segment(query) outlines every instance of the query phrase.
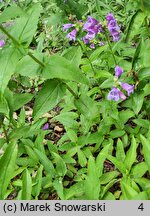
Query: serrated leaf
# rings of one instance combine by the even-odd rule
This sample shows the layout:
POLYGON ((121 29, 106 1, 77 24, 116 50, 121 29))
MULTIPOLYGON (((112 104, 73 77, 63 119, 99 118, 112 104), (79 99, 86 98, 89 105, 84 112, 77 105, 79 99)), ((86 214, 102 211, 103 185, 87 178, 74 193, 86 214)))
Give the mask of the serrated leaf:
POLYGON ((53 55, 49 57, 48 60, 49 63, 47 64, 46 65, 43 70, 42 76, 47 79, 51 79, 56 78, 64 80, 74 81, 78 83, 81 83, 88 84, 88 80, 87 79, 78 67, 73 63, 61 56, 55 55, 53 55))

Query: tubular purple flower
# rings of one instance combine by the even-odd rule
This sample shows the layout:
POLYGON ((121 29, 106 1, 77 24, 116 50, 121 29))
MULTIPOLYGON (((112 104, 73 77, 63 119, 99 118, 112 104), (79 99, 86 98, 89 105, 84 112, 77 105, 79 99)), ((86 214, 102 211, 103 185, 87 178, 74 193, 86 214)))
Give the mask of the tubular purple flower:
POLYGON ((99 46, 104 46, 105 45, 101 40, 99 43, 99 46))
POLYGON ((83 30, 84 30, 88 31, 90 27, 91 28, 93 26, 100 24, 99 23, 97 20, 90 16, 88 16, 88 20, 84 23, 83 30))
POLYGON ((119 101, 121 99, 125 100, 126 98, 126 97, 118 88, 114 87, 113 87, 111 91, 109 93, 107 97, 108 100, 112 100, 119 101))
POLYGON ((49 124, 47 123, 43 125, 45 126, 42 127, 42 130, 48 130, 49 128, 49 124))
POLYGON ((123 73, 123 69, 119 66, 117 65, 115 68, 115 76, 119 78, 122 74, 123 73))
POLYGON ((89 39, 88 39, 85 37, 82 38, 82 39, 84 43, 85 44, 89 44, 89 39))
POLYGON ((90 46, 91 49, 95 49, 95 44, 93 42, 90 46))
POLYGON ((127 91, 128 96, 130 96, 130 94, 134 92, 134 85, 131 85, 127 83, 120 82, 121 87, 126 91, 127 91))
POLYGON ((67 31, 69 29, 74 26, 74 24, 68 23, 69 24, 64 24, 63 27, 63 31, 67 31))
POLYGON ((5 45, 5 41, 4 40, 0 40, 0 47, 3 47, 5 45))
POLYGON ((73 30, 65 36, 67 37, 70 41, 75 41, 76 39, 77 30, 75 29, 73 30))
POLYGON ((114 14, 109 13, 106 17, 107 22, 107 26, 109 31, 113 38, 113 41, 116 42, 120 40, 120 29, 118 25, 117 26, 117 22, 113 15, 114 14))

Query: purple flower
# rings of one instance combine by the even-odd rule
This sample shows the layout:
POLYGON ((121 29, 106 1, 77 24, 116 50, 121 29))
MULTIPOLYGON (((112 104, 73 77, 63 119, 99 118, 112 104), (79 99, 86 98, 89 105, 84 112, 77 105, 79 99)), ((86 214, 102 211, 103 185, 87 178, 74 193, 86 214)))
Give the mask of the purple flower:
POLYGON ((134 92, 134 85, 129 85, 131 84, 121 82, 120 84, 122 88, 126 91, 127 91, 128 96, 130 96, 130 94, 134 92))
POLYGON ((101 40, 99 43, 99 46, 104 46, 104 44, 101 40))
POLYGON ((114 18, 113 14, 109 13, 108 14, 106 17, 106 20, 109 21, 114 20, 114 18))
POLYGON ((120 40, 120 29, 118 25, 117 26, 117 22, 113 15, 114 14, 109 13, 106 17, 107 22, 107 26, 109 31, 113 38, 113 41, 116 42, 120 40))
POLYGON ((70 41, 75 41, 76 39, 77 30, 75 29, 73 30, 65 36, 67 37, 70 41))
POLYGON ((67 31, 69 29, 74 26, 74 24, 68 23, 69 24, 64 24, 63 27, 63 31, 67 31))
POLYGON ((95 44, 93 42, 90 46, 91 49, 95 49, 95 44))
POLYGON ((88 39, 85 37, 82 38, 82 39, 84 43, 85 44, 89 44, 89 39, 88 39))
POLYGON ((115 76, 119 78, 123 72, 123 69, 119 66, 117 65, 115 68, 115 76))
POLYGON ((42 130, 48 130, 49 128, 49 124, 47 123, 43 125, 45 126, 42 127, 42 130))
POLYGON ((5 41, 4 40, 0 40, 0 47, 3 47, 5 45, 5 41))
POLYGON ((112 100, 119 101, 121 99, 125 100, 126 98, 126 97, 118 88, 114 87, 113 87, 111 91, 109 93, 107 97, 108 100, 112 100))
POLYGON ((95 39, 94 38, 98 32, 102 31, 102 25, 97 20, 90 16, 88 16, 88 18, 86 22, 85 22, 83 26, 83 31, 84 29, 87 33, 88 34, 84 37, 89 40, 95 39))

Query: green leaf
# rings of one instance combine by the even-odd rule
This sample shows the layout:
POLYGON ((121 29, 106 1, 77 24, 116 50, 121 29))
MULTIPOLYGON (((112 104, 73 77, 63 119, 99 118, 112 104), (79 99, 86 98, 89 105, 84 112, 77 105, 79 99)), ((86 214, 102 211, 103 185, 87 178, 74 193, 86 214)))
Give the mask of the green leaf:
POLYGON ((115 171, 110 171, 112 172, 108 172, 103 174, 102 175, 100 178, 100 184, 107 184, 108 183, 112 180, 116 178, 119 174, 119 172, 115 171))
MULTIPOLYGON (((33 78, 38 76, 39 74, 40 76, 41 68, 37 62, 33 60, 30 56, 26 55, 28 56, 25 56, 20 60, 16 66, 16 68, 15 72, 22 75, 23 76, 33 77, 33 78)), ((33 52, 35 53, 33 53, 34 57, 35 57, 42 62, 43 60, 43 55, 40 53, 33 52)))
POLYGON ((32 188, 32 193, 38 200, 38 197, 40 194, 42 186, 42 177, 43 167, 41 164, 40 167, 38 169, 37 174, 35 178, 35 184, 32 188))
POLYGON ((62 180, 60 177, 59 179, 55 179, 53 182, 53 185, 57 193, 61 200, 64 200, 65 199, 64 194, 62 180))
POLYGON ((53 55, 49 57, 48 60, 49 63, 44 67, 43 72, 43 77, 47 79, 59 78, 60 79, 65 80, 74 81, 78 83, 81 83, 88 84, 88 80, 87 79, 82 73, 80 69, 73 63, 63 57, 57 55, 53 55))
POLYGON ((14 94, 13 98, 14 100, 13 111, 15 111, 19 109, 25 104, 27 104, 30 100, 31 102, 31 100, 33 97, 33 95, 29 93, 23 93, 21 94, 14 94))
POLYGON ((138 195, 137 191, 136 191, 129 185, 123 181, 121 181, 121 188, 123 196, 124 201, 125 200, 129 200, 134 199, 132 198, 138 195))
POLYGON ((31 200, 32 185, 32 179, 28 170, 29 169, 26 169, 23 174, 22 185, 22 198, 20 199, 25 200, 31 200))
POLYGON ((148 167, 149 173, 150 171, 150 143, 149 139, 147 139, 141 134, 140 133, 140 137, 143 147, 144 158, 146 163, 148 167))
POLYGON ((1 93, 0 96, 0 114, 6 114, 4 115, 9 116, 9 107, 7 101, 3 95, 1 93))
POLYGON ((24 15, 24 16, 26 15, 24 11, 19 7, 15 5, 13 5, 8 7, 1 13, 0 18, 0 23, 5 22, 9 20, 18 16, 24 15))
POLYGON ((81 167, 85 167, 87 163, 87 159, 86 159, 85 155, 82 150, 78 149, 78 153, 77 151, 78 157, 78 163, 79 163, 81 167))
POLYGON ((38 94, 37 98, 36 98, 33 110, 33 116, 34 118, 38 118, 50 110, 56 105, 58 104, 58 103, 64 95, 66 90, 66 88, 65 84, 61 83, 57 80, 48 80, 45 84, 41 91, 38 94))
POLYGON ((133 100, 132 103, 132 108, 135 114, 137 115, 140 111, 143 105, 144 99, 144 93, 142 92, 138 93, 134 93, 132 100, 133 100))
POLYGON ((62 54, 62 56, 69 60, 70 60, 71 63, 77 66, 81 65, 80 64, 81 59, 82 55, 82 51, 80 46, 78 47, 71 47, 67 49, 65 49, 65 50, 62 54))
POLYGON ((38 149, 34 149, 34 150, 38 157, 44 167, 44 168, 47 173, 51 178, 52 179, 53 178, 55 174, 55 170, 53 164, 52 163, 44 153, 39 151, 38 149))
POLYGON ((139 178, 143 176, 148 170, 148 167, 146 163, 144 162, 142 162, 132 167, 130 174, 133 178, 139 178))
POLYGON ((119 139, 118 138, 116 149, 116 157, 118 161, 124 162, 125 158, 124 146, 121 140, 119 139))
POLYGON ((99 199, 100 191, 100 184, 99 177, 98 177, 96 164, 94 158, 90 156, 89 160, 88 161, 88 167, 87 176, 84 184, 85 188, 85 193, 86 199, 91 200, 97 200, 99 199))
POLYGON ((21 16, 21 18, 17 19, 16 20, 15 24, 12 29, 11 34, 14 37, 18 40, 19 40, 19 42, 24 44, 24 43, 28 46, 31 42, 34 35, 36 31, 38 22, 39 21, 39 17, 42 10, 41 5, 38 3, 34 4, 33 5, 33 6, 29 8, 29 9, 26 16, 21 16))
POLYGON ((0 66, 1 64, 0 71, 0 90, 3 94, 5 89, 6 88, 9 81, 11 77, 11 76, 15 71, 16 65, 19 59, 20 55, 20 54, 16 48, 9 47, 11 48, 8 49, 4 49, 4 52, 3 50, 0 56, 0 66))
POLYGON ((4 199, 4 198, 6 191, 7 188, 13 175, 16 163, 17 154, 18 150, 18 147, 15 141, 11 143, 10 142, 3 156, 1 157, 0 162, 0 200, 4 199))
POLYGON ((111 161, 115 166, 122 174, 126 174, 127 170, 126 172, 126 168, 124 164, 125 163, 123 163, 119 161, 114 157, 110 155, 107 155, 107 159, 111 161))
POLYGON ((57 153, 53 152, 52 153, 52 154, 54 158, 56 164, 56 168, 55 168, 57 175, 62 177, 65 176, 65 175, 67 171, 66 165, 64 161, 57 153))
POLYGON ((142 80, 150 77, 150 67, 146 67, 141 69, 140 69, 137 74, 140 81, 142 80))
POLYGON ((136 160, 136 156, 137 156, 136 152, 137 146, 136 141, 134 137, 133 135, 130 147, 126 154, 125 160, 124 163, 127 169, 130 171, 133 164, 136 160))

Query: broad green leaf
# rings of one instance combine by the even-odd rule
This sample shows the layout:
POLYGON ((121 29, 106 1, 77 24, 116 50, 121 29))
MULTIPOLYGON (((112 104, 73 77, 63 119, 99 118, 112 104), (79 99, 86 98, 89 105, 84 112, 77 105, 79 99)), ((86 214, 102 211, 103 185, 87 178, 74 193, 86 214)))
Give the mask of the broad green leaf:
POLYGON ((133 122, 141 127, 149 129, 150 125, 150 121, 145 119, 134 119, 133 122))
POLYGON ((26 169, 23 174, 22 183, 22 198, 20 199, 25 200, 31 200, 32 185, 32 179, 28 170, 29 169, 26 169))
POLYGON ((3 93, 11 77, 11 75, 13 75, 15 71, 16 65, 20 57, 20 53, 19 52, 16 48, 11 47, 8 49, 4 49, 1 54, 0 57, 0 66, 1 64, 0 71, 0 91, 3 93))
POLYGON ((5 22, 9 20, 18 16, 24 15, 25 16, 26 14, 21 8, 15 5, 13 5, 7 8, 1 13, 0 18, 0 23, 5 22))
POLYGON ((146 178, 142 177, 143 178, 139 178, 135 179, 135 181, 142 189, 144 191, 148 189, 150 189, 150 180, 146 178))
POLYGON ((29 93, 23 93, 21 94, 14 94, 13 96, 14 102, 13 107, 13 111, 15 111, 19 109, 24 105, 28 103, 33 97, 33 95, 29 93))
POLYGON ((138 93, 134 93, 132 100, 133 100, 132 103, 132 108, 135 114, 137 115, 140 111, 143 105, 144 99, 144 93, 142 92, 138 93))
POLYGON ((56 105, 58 104, 58 103, 64 95, 66 90, 66 88, 65 84, 61 83, 57 80, 48 80, 45 84, 40 92, 39 92, 37 97, 36 97, 34 106, 33 111, 33 116, 34 118, 38 118, 42 116, 44 114, 50 110, 56 105))
POLYGON ((143 152, 145 161, 148 167, 149 173, 150 171, 150 141, 147 137, 147 140, 141 133, 140 136, 141 142, 143 146, 143 152))
POLYGON ((4 199, 4 198, 6 191, 7 188, 13 175, 16 163, 17 154, 18 150, 18 147, 15 141, 11 143, 9 143, 9 144, 6 149, 6 150, 3 156, 1 157, 0 162, 0 200, 4 199))
MULTIPOLYGON (((16 68, 15 72, 22 75, 23 76, 33 77, 33 78, 38 76, 39 74, 40 76, 41 69, 40 65, 29 56, 27 56, 29 55, 25 56, 20 60, 16 66, 16 68)), ((34 57, 35 57, 40 61, 42 62, 43 60, 43 55, 39 53, 33 52, 34 57)))
POLYGON ((99 120, 99 112, 97 104, 94 100, 86 95, 82 94, 79 99, 74 99, 74 103, 80 113, 84 115, 87 119, 93 121, 97 121, 98 118, 99 120))
POLYGON ((46 172, 51 178, 52 179, 53 178, 55 174, 55 170, 53 165, 51 161, 52 160, 49 160, 47 156, 42 152, 41 153, 38 149, 34 149, 34 150, 42 164, 46 172))
POLYGON ((97 172, 96 164, 94 158, 92 157, 90 157, 88 161, 88 169, 86 179, 84 183, 85 189, 85 195, 86 199, 91 200, 97 200, 99 199, 100 191, 100 183, 99 178, 97 172))
POLYGON ((81 182, 76 183, 69 188, 65 188, 64 190, 65 198, 66 200, 70 200, 71 198, 80 197, 81 197, 81 196, 84 192, 84 185, 83 181, 79 181, 81 182))
POLYGON ((77 66, 81 65, 80 64, 81 59, 82 55, 82 51, 80 46, 78 47, 70 47, 69 49, 65 49, 65 50, 62 54, 62 56, 69 60, 70 60, 71 63, 77 66))
POLYGON ((12 29, 11 33, 13 37, 15 37, 20 43, 28 45, 30 44, 35 33, 37 28, 37 26, 39 19, 40 14, 42 10, 41 5, 38 3, 32 5, 27 12, 27 15, 25 16, 21 16, 20 18, 16 19, 16 22, 12 29))
POLYGON ((6 114, 4 115, 9 116, 9 107, 7 101, 3 95, 1 93, 0 96, 0 114, 6 114))
POLYGON ((38 163, 39 160, 37 156, 32 148, 26 145, 25 146, 24 145, 26 152, 29 156, 31 158, 36 162, 34 163, 38 163))
POLYGON ((57 55, 53 55, 48 58, 48 65, 47 63, 43 70, 42 76, 47 79, 51 79, 56 78, 64 80, 74 81, 78 83, 81 83, 88 84, 88 80, 87 79, 82 73, 80 69, 73 63, 63 57, 57 55))
POLYGON ((150 67, 147 67, 140 69, 137 74, 138 77, 140 81, 147 78, 150 78, 150 67))
POLYGON ((125 160, 124 163, 127 169, 130 171, 133 164, 136 160, 136 156, 137 156, 136 152, 137 146, 136 141, 134 137, 133 135, 130 147, 126 154, 125 160))
POLYGON ((125 131, 124 130, 114 129, 116 130, 112 130, 110 133, 110 137, 113 139, 115 138, 122 137, 125 133, 125 131))

